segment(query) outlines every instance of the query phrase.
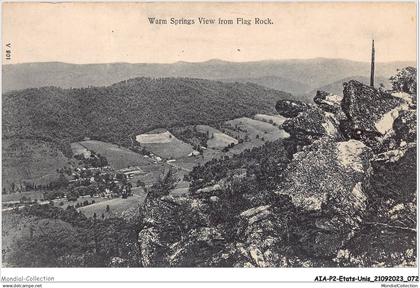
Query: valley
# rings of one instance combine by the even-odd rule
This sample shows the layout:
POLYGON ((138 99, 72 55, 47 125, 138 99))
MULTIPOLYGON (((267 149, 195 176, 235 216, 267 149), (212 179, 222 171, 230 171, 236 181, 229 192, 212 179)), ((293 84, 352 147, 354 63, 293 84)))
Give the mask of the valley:
MULTIPOLYGON (((279 125, 286 119, 278 115, 257 114, 252 118, 243 117, 215 124, 218 129, 208 125, 194 125, 175 127, 168 130, 163 128, 151 130, 146 133, 137 135, 129 148, 114 144, 86 138, 81 141, 71 143, 72 157, 55 165, 50 165, 52 170, 50 174, 42 175, 41 178, 49 175, 54 182, 62 175, 62 171, 67 170, 66 178, 70 185, 78 181, 73 171, 80 171, 84 169, 112 173, 125 175, 127 182, 131 187, 132 194, 123 199, 117 195, 103 194, 100 189, 90 195, 80 195, 75 199, 69 200, 65 193, 59 194, 54 198, 44 199, 44 195, 50 189, 57 189, 45 187, 36 191, 31 191, 32 186, 23 181, 17 181, 14 185, 20 188, 14 192, 10 190, 3 198, 3 211, 9 211, 13 207, 23 207, 36 202, 41 203, 50 201, 55 206, 62 209, 66 209, 70 206, 78 207, 79 211, 89 218, 96 217, 133 217, 146 198, 148 189, 167 173, 172 170, 177 180, 169 195, 178 196, 187 195, 191 183, 185 180, 185 176, 191 172, 195 166, 203 165, 209 161, 226 158, 279 139, 285 139, 289 136, 279 125), (102 168, 97 168, 84 165, 84 159, 90 159, 96 155, 100 155, 106 159, 107 165, 102 168), (174 135, 179 135, 179 139, 174 135)), ((80 187, 93 185, 96 181, 88 178, 80 187)), ((38 178, 27 178, 30 184, 38 178)))

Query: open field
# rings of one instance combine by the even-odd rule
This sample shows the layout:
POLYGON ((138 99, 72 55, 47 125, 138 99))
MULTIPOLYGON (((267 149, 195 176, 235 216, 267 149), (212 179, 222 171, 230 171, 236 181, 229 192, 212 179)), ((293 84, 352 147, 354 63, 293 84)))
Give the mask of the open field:
POLYGON ((230 136, 225 134, 219 130, 209 126, 205 125, 197 125, 196 127, 197 131, 204 133, 208 135, 209 135, 209 139, 207 142, 207 148, 219 149, 223 149, 223 148, 228 146, 232 143, 237 144, 238 140, 230 136))
POLYGON ((225 133, 237 139, 241 139, 244 141, 236 145, 230 149, 227 155, 238 154, 245 150, 260 146, 269 141, 274 141, 278 139, 283 139, 289 137, 288 133, 278 127, 266 122, 261 121, 245 117, 241 117, 225 122, 223 130, 225 133))
POLYGON ((76 206, 77 203, 81 204, 87 200, 90 206, 93 200, 96 203, 98 203, 109 200, 109 199, 101 197, 92 197, 89 195, 83 195, 85 196, 81 196, 75 201, 68 201, 67 198, 62 198, 53 200, 54 206, 64 209, 65 209, 69 206, 76 206), (60 203, 63 203, 63 205, 60 205, 60 203))
POLYGON ((73 142, 75 143, 71 143, 71 148, 73 155, 76 155, 83 154, 85 158, 90 157, 91 155, 90 151, 84 146, 82 145, 78 142, 73 142))
POLYGON ((130 166, 141 166, 141 167, 153 164, 152 160, 144 157, 143 156, 128 149, 117 145, 105 142, 93 140, 84 141, 78 142, 79 144, 89 150, 93 151, 106 157, 110 165, 115 169, 119 169, 126 168, 130 166))
POLYGON ((226 122, 224 122, 233 128, 228 130, 233 130, 233 134, 235 132, 241 136, 245 133, 251 140, 255 138, 255 139, 259 138, 259 139, 263 138, 267 141, 272 141, 276 140, 280 138, 284 138, 287 136, 284 131, 277 127, 269 123, 249 118, 245 117, 240 117, 242 118, 237 118, 226 122), (241 130, 242 131, 235 131, 235 127, 241 130))
POLYGON ((192 170, 194 166, 201 165, 213 159, 241 153, 245 150, 260 146, 269 141, 274 141, 281 138, 286 138, 290 135, 283 130, 276 126, 275 122, 279 123, 285 118, 263 114, 257 114, 263 121, 258 120, 245 117, 238 118, 225 122, 220 130, 207 125, 197 125, 193 127, 197 132, 206 134, 213 138, 207 141, 207 147, 202 154, 194 157, 185 157, 179 158, 167 164, 186 173, 192 170), (232 143, 236 144, 226 152, 221 151, 224 148, 232 143), (273 123, 269 123, 271 119, 273 123), (243 141, 238 141, 240 139, 243 141))
POLYGON ((255 121, 256 120, 267 122, 271 122, 277 126, 281 126, 286 119, 286 118, 280 115, 274 115, 260 114, 256 114, 254 117, 255 121))
POLYGON ((31 191, 18 193, 4 194, 2 196, 2 202, 17 201, 21 201, 19 200, 23 198, 21 197, 31 198, 31 200, 35 200, 35 199, 39 200, 43 199, 43 192, 45 191, 39 190, 35 191, 31 191))
POLYGON ((143 147, 147 150, 160 157, 166 159, 174 159, 184 157, 189 155, 193 150, 192 146, 178 139, 168 131, 160 131, 155 133, 147 133, 136 136, 136 141, 143 147))
POLYGON ((139 206, 144 200, 147 194, 143 193, 141 195, 139 193, 125 199, 121 198, 115 198, 97 203, 83 207, 77 209, 81 212, 87 217, 93 217, 94 213, 96 213, 97 217, 102 217, 102 214, 104 214, 104 218, 117 217, 124 217, 122 218, 130 217, 138 212, 139 206), (109 204, 110 212, 106 212, 106 208, 109 204))
POLYGON ((172 141, 173 135, 168 131, 162 131, 164 132, 148 133, 142 134, 136 136, 136 141, 141 144, 160 143, 168 143, 172 141))
MULTIPOLYGON (((185 157, 177 159, 173 162, 169 163, 166 164, 177 169, 187 172, 191 171, 193 167, 201 163, 205 162, 203 158, 203 156, 199 155, 200 156, 185 157)), ((205 153, 207 150, 204 152, 205 153)))

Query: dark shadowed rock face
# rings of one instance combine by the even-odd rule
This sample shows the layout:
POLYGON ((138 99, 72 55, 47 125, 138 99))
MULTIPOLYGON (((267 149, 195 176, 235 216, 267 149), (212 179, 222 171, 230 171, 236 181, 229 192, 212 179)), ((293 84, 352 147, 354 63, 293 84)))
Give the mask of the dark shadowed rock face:
POLYGON ((363 139, 363 134, 367 134, 370 138, 383 135, 392 128, 393 121, 398 116, 398 112, 408 108, 408 103, 403 99, 395 97, 390 94, 363 84, 354 80, 344 83, 344 96, 341 105, 342 109, 347 116, 352 135, 349 135, 349 138, 358 138, 363 139))
POLYGON ((365 186, 367 186, 370 174, 370 165, 369 160, 372 156, 372 150, 359 141, 353 140, 345 142, 335 142, 328 138, 323 138, 306 147, 300 152, 296 153, 285 173, 285 182, 277 193, 290 196, 295 206, 309 212, 317 212, 319 216, 315 217, 314 234, 306 240, 309 252, 324 256, 333 255, 352 235, 359 226, 365 211, 367 202, 367 197, 365 193, 365 186))
POLYGON ((302 144, 309 144, 318 139, 325 136, 338 140, 343 139, 339 131, 339 123, 335 117, 333 113, 326 112, 316 107, 312 107, 300 113, 295 117, 289 119, 284 122, 282 126, 285 131, 289 133, 292 137, 296 139, 302 144))
POLYGON ((282 116, 287 117, 285 118, 295 117, 301 112, 305 111, 311 107, 309 104, 304 103, 300 101, 290 100, 279 100, 276 104, 276 109, 278 113, 282 116))
POLYGON ((393 129, 395 132, 395 137, 398 142, 401 143, 401 141, 410 142, 416 141, 417 136, 416 135, 417 120, 416 117, 416 110, 406 110, 408 111, 403 111, 399 113, 399 115, 395 120, 393 124, 393 129))
POLYGON ((348 261, 351 266, 385 267, 408 266, 416 266, 416 238, 417 234, 416 227, 417 222, 416 207, 416 147, 415 143, 409 143, 403 148, 388 151, 375 156, 371 161, 372 168, 371 187, 369 194, 369 203, 366 216, 361 228, 349 242, 346 247, 346 251, 350 252, 345 261, 340 260, 341 266, 348 261))
POLYGON ((416 193, 416 146, 413 142, 402 148, 385 152, 375 156, 371 163, 373 168, 372 187, 376 195, 375 196, 387 199, 392 199, 399 202, 411 202, 415 201, 416 193))

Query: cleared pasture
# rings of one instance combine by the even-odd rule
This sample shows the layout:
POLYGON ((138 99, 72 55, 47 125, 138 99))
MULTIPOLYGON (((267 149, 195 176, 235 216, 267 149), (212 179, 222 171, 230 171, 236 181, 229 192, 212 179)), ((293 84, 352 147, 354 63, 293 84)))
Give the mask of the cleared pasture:
POLYGON ((101 197, 92 197, 89 195, 83 195, 85 196, 81 196, 75 201, 68 201, 67 198, 62 198, 53 200, 54 206, 64 209, 65 209, 69 206, 74 206, 74 208, 77 204, 77 203, 81 204, 86 201, 88 201, 89 205, 93 205, 94 204, 89 204, 93 201, 95 201, 95 204, 98 203, 109 200, 109 199, 101 197), (59 205, 62 203, 64 205, 59 205))
POLYGON ((44 198, 43 195, 44 191, 40 190, 36 191, 20 192, 15 193, 7 194, 3 194, 2 197, 2 202, 16 201, 20 201, 23 197, 28 198, 26 199, 31 198, 31 200, 35 200, 35 199, 39 201, 43 199, 44 198))
POLYGON ((71 148, 73 155, 78 155, 83 154, 85 158, 87 158, 91 156, 91 152, 84 146, 77 142, 73 142, 75 143, 71 143, 71 148))
POLYGON ((160 157, 166 159, 175 159, 185 157, 194 151, 192 146, 178 139, 168 131, 160 131, 156 133, 148 133, 137 135, 136 139, 139 144, 147 150, 160 157))
POLYGON ((260 146, 269 141, 274 141, 279 139, 283 139, 289 137, 289 134, 282 129, 267 122, 257 120, 245 117, 241 117, 226 122, 223 131, 228 134, 237 139, 241 139, 244 141, 236 145, 230 149, 227 155, 232 154, 239 154, 245 150, 260 146))
POLYGON ((143 166, 154 165, 153 161, 145 157, 126 148, 113 144, 105 142, 94 140, 89 140, 87 141, 82 141, 78 143, 87 149, 93 151, 106 157, 110 165, 115 169, 120 169, 129 167, 134 166, 139 166, 143 168, 143 166))
POLYGON ((255 121, 256 120, 267 122, 271 122, 277 126, 281 126, 286 119, 286 118, 280 115, 274 115, 260 114, 256 114, 254 117, 255 121))
POLYGON ((219 130, 209 126, 205 125, 197 125, 196 127, 197 131, 208 134, 209 139, 207 142, 207 148, 214 149, 222 149, 225 147, 229 146, 231 143, 238 144, 238 140, 224 133, 219 130))
POLYGON ((259 139, 262 141, 272 141, 276 140, 280 138, 286 138, 286 132, 279 128, 269 123, 249 118, 245 117, 240 117, 242 118, 237 118, 226 122, 231 128, 229 130, 233 128, 234 132, 239 132, 239 135, 247 134, 250 139, 259 139), (260 139, 264 138, 264 140, 260 139))
POLYGON ((131 217, 138 212, 139 206, 144 202, 146 195, 145 193, 141 194, 137 193, 132 196, 125 199, 121 198, 115 198, 97 203, 79 208, 77 209, 87 217, 92 217, 96 212, 97 218, 102 218, 102 213, 104 216, 104 218, 119 217, 128 218, 126 217, 131 217), (109 204, 109 212, 105 211, 109 204))
POLYGON ((150 133, 141 134, 136 136, 136 141, 141 144, 160 143, 167 143, 171 142, 173 137, 175 137, 168 131, 163 131, 165 132, 155 133, 150 133))

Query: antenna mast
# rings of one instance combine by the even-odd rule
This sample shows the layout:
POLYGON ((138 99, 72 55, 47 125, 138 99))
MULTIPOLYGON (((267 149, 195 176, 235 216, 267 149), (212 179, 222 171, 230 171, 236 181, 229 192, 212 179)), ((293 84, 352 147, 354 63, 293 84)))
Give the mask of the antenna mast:
POLYGON ((374 40, 372 40, 372 46, 371 63, 371 69, 370 82, 370 86, 373 87, 374 87, 374 81, 375 65, 375 53, 374 40))

